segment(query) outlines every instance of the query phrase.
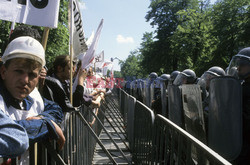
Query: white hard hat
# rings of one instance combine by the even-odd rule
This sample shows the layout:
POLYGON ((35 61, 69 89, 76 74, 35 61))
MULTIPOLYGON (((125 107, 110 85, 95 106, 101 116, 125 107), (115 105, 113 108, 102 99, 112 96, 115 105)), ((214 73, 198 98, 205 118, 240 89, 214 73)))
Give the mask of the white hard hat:
POLYGON ((40 43, 40 42, 35 39, 31 37, 25 36, 21 36, 23 37, 19 37, 11 41, 8 45, 2 57, 2 60, 4 64, 7 60, 15 58, 26 58, 31 59, 37 61, 43 65, 41 66, 44 66, 46 62, 45 59, 45 52, 43 47, 40 43))

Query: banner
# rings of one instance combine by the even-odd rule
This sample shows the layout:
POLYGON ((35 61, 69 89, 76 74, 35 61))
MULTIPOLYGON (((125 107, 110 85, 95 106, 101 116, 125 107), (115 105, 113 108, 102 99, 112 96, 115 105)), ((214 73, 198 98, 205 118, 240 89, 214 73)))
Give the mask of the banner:
POLYGON ((92 61, 95 54, 96 49, 99 39, 103 25, 103 19, 102 19, 95 34, 93 41, 86 53, 81 60, 82 62, 82 68, 87 68, 85 67, 89 66, 90 62, 92 61))
POLYGON ((56 28, 58 23, 59 5, 60 0, 25 0, 21 1, 17 0, 0 0, 0 19, 3 20, 20 23, 38 26, 50 27, 51 28, 56 28))
POLYGON ((85 39, 84 32, 82 24, 82 19, 80 10, 79 5, 77 0, 73 0, 73 13, 74 21, 70 21, 73 23, 74 23, 73 30, 73 59, 76 59, 80 54, 84 54, 87 50, 88 48, 85 39))

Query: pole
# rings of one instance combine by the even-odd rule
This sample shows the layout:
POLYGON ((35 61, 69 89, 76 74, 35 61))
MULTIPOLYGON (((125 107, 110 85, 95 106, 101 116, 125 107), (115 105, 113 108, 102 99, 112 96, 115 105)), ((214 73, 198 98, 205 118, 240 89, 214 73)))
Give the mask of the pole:
POLYGON ((46 49, 48 39, 49 31, 49 27, 45 27, 43 33, 42 45, 44 49, 45 51, 46 49))
POLYGON ((73 0, 70 0, 69 3, 69 15, 68 19, 69 23, 69 36, 70 46, 69 50, 70 54, 70 67, 71 65, 70 70, 70 101, 73 106, 73 87, 72 89, 73 85, 73 0))

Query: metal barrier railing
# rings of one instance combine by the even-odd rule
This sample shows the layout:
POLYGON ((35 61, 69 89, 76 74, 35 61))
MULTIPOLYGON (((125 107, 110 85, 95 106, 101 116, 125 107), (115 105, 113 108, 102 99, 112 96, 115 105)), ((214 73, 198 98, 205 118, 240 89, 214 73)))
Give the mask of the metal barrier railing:
POLYGON ((152 110, 151 110, 141 102, 137 101, 135 105, 134 122, 134 137, 133 156, 133 160, 135 164, 149 164, 151 160, 152 148, 152 134, 154 118, 154 114, 152 110))
MULTIPOLYGON (((158 115, 154 119, 154 114, 152 110, 142 103, 138 101, 136 101, 134 109, 130 105, 128 108, 128 116, 124 116, 128 118, 128 139, 133 139, 134 141, 129 140, 131 148, 133 152, 133 160, 135 164, 200 164, 204 164, 229 165, 230 163, 207 146, 190 134, 169 120, 165 117, 158 115), (132 137, 130 137, 130 128, 132 120, 131 115, 132 112, 134 116, 133 133, 134 133, 132 137)), ((129 100, 133 98, 132 96, 128 95, 128 99, 126 96, 127 93, 121 89, 120 92, 120 98, 121 106, 126 102, 127 104, 131 104, 129 100)), ((120 108, 124 113, 124 106, 120 108)))
POLYGON ((207 146, 193 136, 169 120, 161 115, 157 115, 155 119, 154 125, 153 142, 153 149, 152 164, 170 164, 168 165, 177 164, 206 164, 225 165, 229 165, 230 163, 215 152, 207 146))
MULTIPOLYGON (((104 120, 104 115, 99 113, 94 117, 98 117, 98 122, 93 122, 93 112, 92 114, 93 109, 83 106, 73 112, 69 112, 65 113, 64 121, 61 126, 66 140, 64 147, 62 151, 57 151, 56 141, 48 142, 44 142, 40 143, 30 146, 29 153, 30 161, 30 165, 64 165, 68 164, 75 165, 91 165, 93 157, 96 144, 97 143, 99 144, 106 154, 114 164, 116 163, 109 151, 105 149, 104 145, 100 141, 98 138, 102 128, 101 124, 104 120)), ((19 164, 18 158, 11 158, 11 164, 19 164)), ((7 161, 5 158, 0 158, 0 164, 7 161)), ((101 108, 102 112, 105 112, 105 108, 103 105, 101 108)))

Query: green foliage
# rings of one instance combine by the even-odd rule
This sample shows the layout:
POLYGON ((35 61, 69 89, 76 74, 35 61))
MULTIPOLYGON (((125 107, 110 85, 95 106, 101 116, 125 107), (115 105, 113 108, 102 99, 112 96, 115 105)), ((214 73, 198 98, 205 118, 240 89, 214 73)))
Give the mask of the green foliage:
MULTIPOLYGON (((209 0, 182 0, 178 1, 174 0, 151 0, 150 9, 147 13, 145 18, 153 27, 157 26, 155 33, 145 33, 142 39, 141 47, 137 53, 140 58, 138 66, 142 66, 139 74, 147 75, 151 72, 156 72, 159 74, 166 73, 170 73, 174 70, 179 70, 181 71, 187 68, 194 69, 198 76, 212 66, 219 66, 225 69, 228 65, 231 58, 241 49, 250 45, 250 0, 222 0, 218 1, 213 5, 211 5, 209 0)), ((128 58, 133 58, 129 56, 128 58)))
POLYGON ((140 52, 137 50, 133 50, 135 51, 131 51, 130 54, 127 59, 123 62, 121 62, 121 71, 122 77, 126 78, 131 77, 137 76, 135 77, 139 78, 142 78, 143 76, 143 74, 141 72, 141 68, 139 64, 140 59, 138 53, 140 52))
POLYGON ((60 6, 58 22, 58 27, 54 29, 50 29, 47 45, 46 52, 46 65, 48 68, 52 67, 52 64, 56 56, 61 55, 68 55, 69 53, 69 40, 68 21, 68 1, 64 0, 61 0, 60 2, 60 6))
POLYGON ((114 77, 117 78, 122 78, 122 75, 120 71, 114 71, 114 77))

